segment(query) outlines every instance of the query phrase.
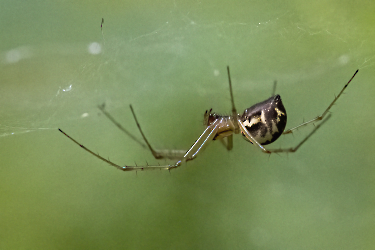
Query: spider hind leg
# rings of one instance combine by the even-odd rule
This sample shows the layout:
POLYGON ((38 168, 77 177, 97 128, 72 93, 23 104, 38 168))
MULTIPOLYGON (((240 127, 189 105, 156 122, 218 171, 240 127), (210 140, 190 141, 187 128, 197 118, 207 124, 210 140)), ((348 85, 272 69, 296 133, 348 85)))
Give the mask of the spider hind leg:
POLYGON ((288 134, 293 133, 293 131, 301 127, 308 125, 308 124, 323 120, 323 119, 327 114, 342 94, 352 80, 358 72, 360 70, 356 70, 356 71, 354 74, 346 84, 341 90, 339 93, 330 104, 322 114, 318 116, 313 119, 306 122, 304 122, 294 127, 283 132, 283 134, 288 134))
POLYGON ((329 114, 326 118, 322 120, 319 124, 315 126, 313 130, 299 143, 294 147, 288 148, 270 149, 268 149, 269 152, 274 153, 293 153, 297 151, 312 135, 316 133, 319 128, 327 121, 331 118, 331 114, 329 114))

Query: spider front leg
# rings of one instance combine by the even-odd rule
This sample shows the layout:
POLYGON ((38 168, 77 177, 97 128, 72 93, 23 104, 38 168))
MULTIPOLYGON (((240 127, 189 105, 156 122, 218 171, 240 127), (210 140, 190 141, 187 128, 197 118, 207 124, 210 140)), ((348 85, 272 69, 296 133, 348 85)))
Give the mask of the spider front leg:
POLYGON ((223 119, 216 119, 212 124, 208 126, 205 130, 192 146, 185 154, 182 158, 175 163, 176 164, 170 165, 171 164, 159 166, 155 165, 139 166, 126 166, 121 169, 121 170, 126 171, 137 170, 141 170, 156 169, 154 168, 169 170, 176 168, 182 165, 182 163, 195 159, 197 157, 198 153, 210 143, 216 135, 222 122, 223 122, 223 119))
POLYGON ((218 131, 220 125, 223 121, 223 119, 217 119, 210 125, 206 129, 192 146, 184 155, 181 159, 178 160, 175 164, 161 165, 132 166, 121 166, 111 161, 106 159, 98 154, 95 153, 78 142, 60 129, 58 130, 63 134, 86 151, 103 161, 115 167, 120 170, 125 171, 130 171, 158 169, 163 169, 168 170, 179 167, 183 163, 194 159, 202 149, 206 147, 213 139, 216 135, 218 131))
POLYGON ((195 159, 197 157, 198 153, 210 143, 216 135, 222 122, 223 122, 223 119, 216 119, 212 124, 208 126, 205 130, 192 146, 184 155, 183 157, 174 164, 162 165, 157 165, 135 166, 125 166, 119 169, 125 171, 142 170, 159 169, 170 170, 176 168, 180 166, 185 162, 195 159))

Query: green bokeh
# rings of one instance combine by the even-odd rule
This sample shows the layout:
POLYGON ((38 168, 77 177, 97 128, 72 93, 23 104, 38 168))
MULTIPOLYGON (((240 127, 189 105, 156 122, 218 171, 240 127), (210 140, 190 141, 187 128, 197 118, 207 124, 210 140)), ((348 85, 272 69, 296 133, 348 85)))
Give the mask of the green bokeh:
MULTIPOLYGON (((0 94, 0 249, 310 249, 373 249, 375 229, 374 110, 375 4, 365 1, 189 1, 156 1, 77 1, 54 3, 47 1, 3 1, 0 5, 0 94), (358 67, 359 73, 332 110, 332 117, 296 154, 267 156, 240 137, 234 138, 234 151, 228 152, 220 143, 214 142, 195 160, 173 171, 121 172, 90 155, 58 132, 59 127, 89 148, 119 164, 157 164, 150 153, 120 131, 96 108, 104 102, 108 112, 136 136, 140 137, 129 108, 132 104, 146 134, 156 148, 189 148, 203 130, 203 112, 210 108, 222 114, 231 112, 226 71, 226 65, 230 65, 236 106, 240 111, 269 97, 275 80, 288 114, 288 128, 321 114, 358 67), (90 54, 88 48, 94 41, 101 46, 100 54, 90 54), (103 17, 105 21, 101 32, 100 22, 103 17)), ((278 141, 269 148, 293 146, 312 130, 310 126, 278 141)))

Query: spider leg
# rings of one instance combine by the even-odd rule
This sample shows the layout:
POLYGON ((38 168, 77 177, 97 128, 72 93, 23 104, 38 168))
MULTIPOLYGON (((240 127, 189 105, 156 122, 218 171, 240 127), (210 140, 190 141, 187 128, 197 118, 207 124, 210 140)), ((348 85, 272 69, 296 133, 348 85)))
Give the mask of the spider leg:
POLYGON ((277 149, 269 149, 268 151, 271 153, 281 153, 296 152, 311 136, 327 121, 331 116, 331 114, 329 114, 323 121, 316 126, 315 127, 300 143, 295 146, 296 147, 281 149, 283 148, 277 149))
POLYGON ((232 150, 233 146, 233 135, 231 135, 225 138, 227 138, 227 149, 228 151, 232 150))
POLYGON ((130 105, 130 108, 137 126, 147 146, 155 158, 156 159, 162 159, 166 158, 171 159, 180 159, 184 156, 186 151, 184 150, 155 150, 148 141, 142 130, 134 111, 132 105, 130 105))
POLYGON ((324 118, 331 108, 335 103, 344 91, 348 86, 349 84, 358 72, 358 69, 350 79, 346 85, 344 86, 340 92, 334 99, 331 103, 322 114, 309 121, 303 123, 299 125, 287 130, 283 132, 283 134, 287 134, 291 133, 295 130, 303 126, 305 126, 311 123, 315 122, 320 121, 324 118))
MULTIPOLYGON (((227 149, 228 151, 233 149, 233 135, 232 133, 238 134, 239 132, 239 127, 237 123, 235 122, 233 123, 234 127, 234 131, 228 136, 226 136, 226 141, 225 143, 225 138, 221 138, 220 141, 227 149)), ((231 81, 230 72, 229 66, 227 66, 227 70, 229 86, 230 96, 231 100, 232 112, 232 119, 236 120, 238 119, 238 115, 237 111, 235 107, 233 93, 231 81)), ((208 116, 211 111, 211 110, 207 113, 207 111, 206 110, 205 119, 206 122, 208 116)))
MULTIPOLYGON (((227 70, 228 78, 230 93, 231 100, 232 112, 232 116, 234 120, 237 120, 238 115, 237 111, 235 107, 233 94, 231 80, 229 66, 227 66, 227 70)), ((239 127, 237 123, 235 122, 233 123, 235 128, 234 131, 234 133, 237 134, 239 133, 239 127)))
POLYGON ((105 109, 105 104, 103 103, 102 105, 98 105, 98 107, 107 118, 113 123, 122 131, 126 134, 132 139, 142 146, 143 148, 147 148, 148 147, 137 138, 128 131, 109 114, 105 109))
POLYGON ((212 141, 216 134, 223 119, 216 119, 212 124, 208 126, 205 130, 192 146, 185 154, 182 158, 172 165, 168 164, 169 165, 158 165, 136 166, 125 166, 120 169, 124 171, 143 170, 157 169, 170 170, 176 168, 182 165, 182 163, 195 159, 198 153, 204 148, 212 141))
POLYGON ((220 141, 227 149, 229 151, 233 149, 233 134, 229 136, 228 136, 225 138, 221 138, 220 141))
POLYGON ((215 120, 210 126, 208 126, 198 139, 193 145, 186 153, 183 157, 187 159, 186 161, 195 158, 198 153, 212 141, 212 140, 216 135, 219 128, 219 125, 223 122, 223 118, 215 120))
POLYGON ((257 141, 256 140, 249 132, 243 124, 243 122, 239 119, 237 119, 237 122, 241 131, 246 137, 246 138, 254 144, 255 144, 265 153, 272 153, 266 149, 257 141))
POLYGON ((58 130, 71 140, 85 150, 96 157, 109 164, 119 169, 122 169, 122 167, 106 159, 95 153, 78 142, 71 137, 60 129, 58 129, 58 130))
POLYGON ((272 94, 271 96, 275 96, 276 91, 277 81, 275 80, 274 82, 272 94))
POLYGON ((185 154, 182 158, 172 165, 157 165, 135 166, 121 166, 106 159, 98 154, 95 153, 78 142, 60 129, 58 130, 62 133, 76 144, 94 156, 107 163, 121 170, 125 171, 140 170, 163 169, 169 170, 181 166, 183 163, 194 159, 201 150, 209 144, 215 136, 223 119, 217 119, 209 126, 205 130, 197 140, 192 146, 185 154))

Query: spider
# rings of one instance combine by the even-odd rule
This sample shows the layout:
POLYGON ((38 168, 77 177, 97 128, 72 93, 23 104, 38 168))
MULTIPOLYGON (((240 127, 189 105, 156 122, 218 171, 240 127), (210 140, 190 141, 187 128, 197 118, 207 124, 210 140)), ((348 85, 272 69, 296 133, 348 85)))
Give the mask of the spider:
MULTIPOLYGON (((151 146, 143 132, 131 104, 130 108, 137 126, 148 148, 156 159, 162 159, 164 158, 178 160, 173 164, 162 165, 128 166, 129 165, 121 166, 110 161, 95 153, 78 142, 60 129, 58 130, 79 146, 96 157, 109 164, 123 171, 159 169, 171 170, 180 166, 185 162, 195 159, 200 152, 213 140, 220 140, 226 147, 230 151, 233 147, 233 134, 242 134, 246 140, 255 145, 265 153, 296 152, 315 132, 323 123, 329 119, 330 113, 324 121, 323 119, 358 72, 358 69, 322 114, 309 121, 300 124, 292 128, 285 130, 287 119, 286 111, 281 99, 280 95, 273 93, 271 97, 244 110, 242 115, 238 114, 234 102, 229 66, 227 66, 228 79, 232 110, 231 115, 223 116, 212 112, 212 109, 206 111, 204 115, 204 121, 205 129, 189 150, 156 150, 151 146), (295 130, 308 124, 321 121, 297 146, 284 149, 267 149, 263 146, 273 142, 279 138, 281 134, 290 134, 295 130)), ((118 127, 127 133, 104 109, 104 105, 99 107, 107 117, 113 121, 118 127)))

